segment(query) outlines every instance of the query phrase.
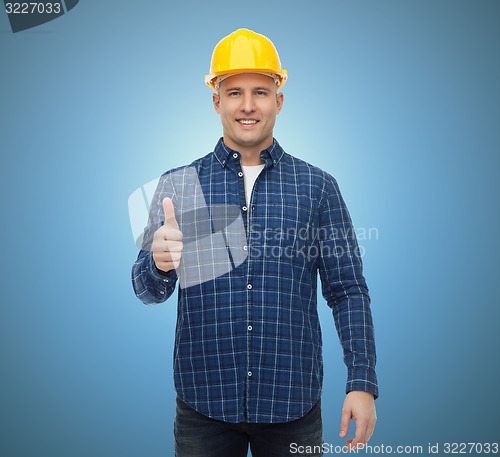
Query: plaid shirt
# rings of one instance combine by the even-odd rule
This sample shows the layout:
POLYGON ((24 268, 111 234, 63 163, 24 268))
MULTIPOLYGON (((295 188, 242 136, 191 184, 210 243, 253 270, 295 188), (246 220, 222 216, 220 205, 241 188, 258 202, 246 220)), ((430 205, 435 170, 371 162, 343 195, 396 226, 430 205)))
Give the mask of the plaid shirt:
MULTIPOLYGON (((319 270, 323 296, 331 309, 344 354, 348 377, 346 391, 363 390, 378 396, 375 368, 376 356, 369 294, 362 272, 362 264, 352 222, 335 179, 326 172, 286 153, 276 141, 259 155, 265 166, 255 182, 248 209, 246 205, 244 182, 239 153, 228 148, 220 139, 213 152, 193 162, 189 167, 196 173, 207 208, 222 205, 237 208, 244 231, 238 248, 246 254, 241 261, 233 248, 230 268, 221 273, 178 289, 178 305, 174 352, 174 384, 179 397, 197 411, 207 416, 229 422, 273 423, 290 421, 302 417, 321 396, 323 373, 321 330, 317 312, 317 274, 319 270)), ((152 202, 142 248, 132 270, 132 282, 136 294, 145 305, 163 302, 175 291, 179 268, 163 276, 156 268, 150 250, 154 232, 163 222, 162 198, 172 197, 177 220, 182 220, 182 207, 186 203, 178 184, 171 177, 187 168, 181 167, 163 174, 152 202)), ((194 224, 178 224, 183 232, 194 224)), ((212 267, 207 264, 200 267, 200 272, 212 267)))

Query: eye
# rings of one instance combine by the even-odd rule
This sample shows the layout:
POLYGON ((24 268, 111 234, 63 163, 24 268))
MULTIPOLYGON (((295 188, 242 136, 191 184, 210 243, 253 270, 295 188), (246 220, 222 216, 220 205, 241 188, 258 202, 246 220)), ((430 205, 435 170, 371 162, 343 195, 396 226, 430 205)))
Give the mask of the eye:
POLYGON ((257 91, 256 94, 259 95, 266 95, 268 94, 264 91, 257 91))
POLYGON ((234 96, 239 94, 240 93, 236 91, 232 91, 228 93, 228 96, 234 96))

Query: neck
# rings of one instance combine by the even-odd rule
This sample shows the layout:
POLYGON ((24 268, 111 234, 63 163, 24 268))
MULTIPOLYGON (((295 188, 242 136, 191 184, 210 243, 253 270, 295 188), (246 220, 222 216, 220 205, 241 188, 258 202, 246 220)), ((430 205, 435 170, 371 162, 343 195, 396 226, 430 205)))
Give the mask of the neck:
POLYGON ((241 165, 248 166, 252 166, 264 164, 265 162, 260 159, 260 152, 265 149, 269 147, 273 144, 273 138, 271 135, 270 139, 262 143, 256 147, 247 147, 235 144, 235 143, 225 136, 223 136, 223 141, 225 145, 241 154, 241 165))
POLYGON ((239 151, 241 154, 241 165, 244 166, 254 166, 264 164, 265 162, 260 159, 260 151, 248 152, 239 151))

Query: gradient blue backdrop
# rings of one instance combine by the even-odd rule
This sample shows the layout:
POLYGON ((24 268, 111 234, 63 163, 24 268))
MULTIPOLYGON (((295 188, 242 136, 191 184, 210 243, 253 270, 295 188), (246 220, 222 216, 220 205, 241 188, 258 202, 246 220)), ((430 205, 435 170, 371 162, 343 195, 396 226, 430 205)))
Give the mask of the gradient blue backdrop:
MULTIPOLYGON (((6 14, 0 11, 1 291, 1 454, 6 457, 173 456, 174 393, 172 374, 172 356, 177 294, 160 306, 145 307, 133 294, 129 269, 137 256, 128 219, 127 199, 134 190, 172 167, 188 163, 212 150, 221 133, 220 121, 211 104, 211 92, 203 82, 217 40, 243 26, 271 37, 289 74, 283 107, 274 133, 286 151, 321 167, 337 178, 356 228, 377 228, 379 237, 359 241, 365 249, 365 275, 370 287, 377 342, 380 397, 376 402, 379 419, 370 445, 403 445, 454 442, 499 442, 499 373, 498 226, 500 1, 446 1, 354 0, 221 3, 113 0, 82 0, 68 15, 31 30, 12 35, 6 14)), ((324 439, 328 444, 343 444, 338 435, 346 372, 329 308, 321 297, 319 303, 324 336, 325 375, 323 399, 324 439)))

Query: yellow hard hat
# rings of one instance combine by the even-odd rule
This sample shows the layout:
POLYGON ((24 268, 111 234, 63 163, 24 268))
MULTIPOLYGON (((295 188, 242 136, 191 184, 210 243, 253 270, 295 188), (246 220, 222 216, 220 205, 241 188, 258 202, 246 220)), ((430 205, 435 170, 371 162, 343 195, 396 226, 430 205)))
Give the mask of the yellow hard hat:
POLYGON ((247 29, 239 29, 219 41, 213 52, 210 67, 209 75, 205 76, 205 81, 207 85, 217 92, 215 85, 217 78, 222 75, 237 73, 270 73, 276 75, 278 82, 278 91, 284 85, 287 78, 287 72, 283 69, 276 49, 271 41, 265 36, 247 29))

